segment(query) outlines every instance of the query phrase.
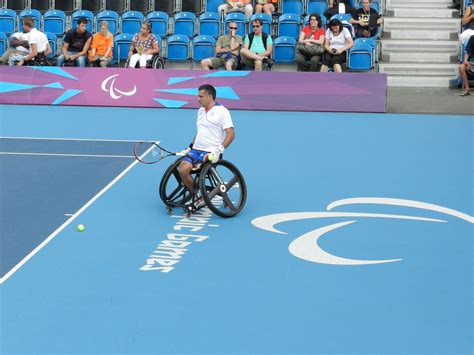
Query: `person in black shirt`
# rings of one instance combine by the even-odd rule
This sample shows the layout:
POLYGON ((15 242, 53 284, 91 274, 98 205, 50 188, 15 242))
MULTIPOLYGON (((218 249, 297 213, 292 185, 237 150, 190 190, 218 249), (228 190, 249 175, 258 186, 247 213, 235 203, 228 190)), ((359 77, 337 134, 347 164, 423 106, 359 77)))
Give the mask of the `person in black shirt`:
POLYGON ((87 27, 88 20, 83 18, 79 18, 78 20, 76 29, 72 29, 67 32, 64 39, 64 43, 62 49, 62 55, 58 57, 57 66, 63 66, 65 61, 74 61, 77 67, 85 67, 87 58, 87 54, 91 44, 92 40, 92 34, 86 29, 87 27))
POLYGON ((349 14, 354 18, 355 10, 352 6, 350 0, 329 0, 328 3, 328 8, 325 12, 324 15, 328 21, 329 21, 331 17, 337 14, 339 14, 339 4, 344 4, 345 9, 344 13, 349 14))
POLYGON ((355 34, 355 38, 362 37, 373 37, 377 32, 377 27, 383 22, 379 15, 375 9, 370 7, 371 1, 367 0, 362 0, 362 8, 357 9, 355 12, 355 18, 351 18, 349 22, 354 26, 355 34))

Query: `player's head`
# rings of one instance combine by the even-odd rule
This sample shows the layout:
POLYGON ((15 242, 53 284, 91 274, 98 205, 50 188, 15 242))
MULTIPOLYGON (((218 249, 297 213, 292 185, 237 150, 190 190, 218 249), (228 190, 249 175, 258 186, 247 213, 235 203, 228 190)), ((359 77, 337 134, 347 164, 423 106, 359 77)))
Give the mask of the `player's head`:
POLYGON ((214 103, 214 102, 216 98, 216 90, 213 86, 208 84, 203 84, 205 85, 201 85, 198 89, 198 100, 200 104, 202 107, 207 108, 214 103))
POLYGON ((77 22, 77 26, 76 28, 77 32, 81 34, 86 32, 88 21, 86 18, 79 18, 77 22))
POLYGON ((22 19, 24 33, 25 32, 27 33, 30 32, 33 27, 34 29, 34 19, 31 17, 26 17, 22 19))

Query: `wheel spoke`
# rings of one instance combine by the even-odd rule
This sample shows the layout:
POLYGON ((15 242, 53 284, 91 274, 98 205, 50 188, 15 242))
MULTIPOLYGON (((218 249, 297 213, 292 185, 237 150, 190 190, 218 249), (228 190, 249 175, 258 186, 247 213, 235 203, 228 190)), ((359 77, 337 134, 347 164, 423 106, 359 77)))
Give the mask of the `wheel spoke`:
POLYGON ((238 181, 238 177, 235 175, 234 175, 231 180, 227 182, 226 187, 228 192, 238 181))
POLYGON ((237 210, 233 203, 230 199, 227 193, 221 193, 220 196, 222 196, 224 200, 225 205, 230 209, 233 211, 237 210))

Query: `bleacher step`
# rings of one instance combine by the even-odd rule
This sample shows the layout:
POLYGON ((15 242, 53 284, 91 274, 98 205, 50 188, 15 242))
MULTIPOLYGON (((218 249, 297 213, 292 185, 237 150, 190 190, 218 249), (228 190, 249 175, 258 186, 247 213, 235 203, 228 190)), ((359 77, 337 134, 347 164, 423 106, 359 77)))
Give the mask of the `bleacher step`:
POLYGON ((384 38, 401 39, 414 39, 414 40, 422 38, 428 40, 454 40, 458 38, 458 34, 457 31, 448 30, 444 29, 422 29, 409 28, 405 29, 393 29, 389 30, 385 29, 384 34, 384 38))
POLYGON ((460 19, 438 19, 434 20, 430 18, 384 18, 384 35, 387 31, 408 29, 425 30, 437 30, 460 32, 460 19))
POLYGON ((387 81, 388 86, 393 87, 432 87, 447 88, 452 87, 456 85, 457 81, 456 77, 450 76, 430 77, 432 76, 417 76, 389 75, 387 81))
POLYGON ((424 52, 402 51, 384 51, 382 55, 382 60, 392 63, 403 63, 407 62, 424 63, 456 63, 458 60, 458 56, 450 52, 424 52))
POLYGON ((395 8, 391 7, 387 7, 386 16, 390 17, 391 16, 395 17, 430 18, 452 18, 459 17, 459 11, 451 9, 428 9, 417 7, 419 8, 399 7, 395 8))
POLYGON ((387 9, 403 8, 418 9, 427 9, 428 12, 432 9, 447 9, 449 5, 449 2, 448 4, 444 3, 432 3, 406 2, 392 1, 391 3, 387 3, 387 9))
POLYGON ((382 52, 385 51, 404 51, 427 52, 457 52, 459 45, 458 41, 452 40, 453 41, 441 40, 434 41, 414 40, 385 39, 383 39, 381 43, 382 52))
POLYGON ((452 4, 452 0, 387 0, 386 2, 387 6, 392 4, 393 3, 415 3, 423 6, 425 5, 437 3, 435 4, 444 4, 447 6, 451 5, 452 4))
POLYGON ((422 76, 431 76, 435 77, 442 76, 450 76, 457 77, 459 64, 427 63, 391 63, 379 63, 379 72, 385 73, 389 75, 402 75, 411 76, 415 75, 422 76))

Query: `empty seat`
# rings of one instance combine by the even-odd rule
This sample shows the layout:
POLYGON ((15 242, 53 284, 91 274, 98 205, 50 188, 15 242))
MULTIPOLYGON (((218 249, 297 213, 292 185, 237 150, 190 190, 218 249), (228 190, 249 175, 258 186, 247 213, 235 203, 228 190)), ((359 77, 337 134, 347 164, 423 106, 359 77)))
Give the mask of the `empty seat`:
POLYGON ((322 15, 326 12, 328 8, 328 4, 326 0, 309 0, 307 6, 307 12, 308 14, 317 13, 321 15, 322 15))
POLYGON ((272 26, 272 18, 270 15, 263 13, 260 13, 252 15, 249 21, 248 33, 252 33, 253 32, 252 23, 254 20, 258 18, 262 20, 263 29, 262 29, 265 34, 271 35, 272 33, 271 24, 272 26))
POLYGON ((0 56, 2 56, 5 52, 7 48, 7 36, 4 32, 0 32, 0 56))
POLYGON ((52 52, 46 57, 50 59, 55 57, 57 53, 57 41, 58 39, 56 34, 54 33, 49 32, 45 32, 46 35, 52 51, 52 52))
POLYGON ((221 5, 225 4, 226 1, 224 0, 206 0, 205 3, 205 11, 208 12, 218 12, 218 7, 221 5))
POLYGON ((189 12, 178 12, 174 17, 174 29, 173 34, 184 35, 190 37, 194 36, 195 32, 195 25, 196 17, 193 13, 189 12))
POLYGON ((71 27, 76 29, 77 25, 77 20, 80 18, 84 18, 88 20, 87 26, 87 30, 90 32, 94 31, 93 30, 93 26, 94 16, 92 12, 87 10, 77 10, 79 11, 75 11, 72 15, 72 22, 71 27))
POLYGON ((353 71, 367 71, 373 69, 375 65, 375 58, 376 44, 373 39, 357 39, 354 41, 354 45, 348 52, 347 68, 353 71))
POLYGON ((99 12, 96 17, 96 32, 100 31, 100 22, 105 21, 109 22, 108 23, 109 30, 114 36, 118 31, 118 21, 119 17, 117 13, 114 11, 109 10, 106 10, 99 12))
POLYGON ((118 61, 118 63, 122 62, 124 63, 127 61, 130 48, 134 35, 135 34, 129 33, 122 33, 114 36, 114 41, 113 54, 114 62, 118 61))
POLYGON ((82 10, 88 10, 94 12, 98 12, 102 10, 101 5, 101 1, 93 0, 82 0, 81 7, 82 10))
POLYGON ((167 47, 167 59, 170 61, 185 61, 189 60, 189 48, 190 42, 189 37, 182 35, 173 35, 168 38, 167 47))
POLYGON ((146 18, 147 22, 151 23, 152 29, 152 33, 161 37, 164 37, 168 35, 168 33, 169 17, 167 13, 159 11, 156 11, 149 13, 146 18))
POLYGON ((8 36, 15 32, 16 26, 16 20, 17 16, 15 11, 11 9, 0 9, 0 32, 4 33, 8 36))
POLYGON ((246 33, 246 18, 244 14, 239 12, 231 12, 233 13, 228 13, 225 17, 225 25, 224 34, 227 34, 229 30, 228 31, 228 26, 229 22, 234 22, 236 23, 238 28, 236 33, 240 36, 244 37, 246 33))
POLYGON ((129 11, 124 13, 121 17, 121 32, 124 33, 136 33, 140 31, 140 28, 144 18, 144 16, 142 12, 136 11, 129 11))
POLYGON ((300 15, 303 14, 304 10, 303 1, 301 0, 283 0, 282 5, 282 14, 296 14, 300 15))
POLYGON ((41 18, 41 14, 38 10, 34 9, 27 9, 20 12, 19 17, 19 31, 22 31, 23 27, 22 19, 25 17, 29 17, 33 18, 35 26, 35 28, 40 29, 41 18))
POLYGON ((64 11, 58 10, 48 10, 44 15, 43 26, 44 32, 54 33, 57 36, 61 36, 64 34, 66 26, 66 15, 64 11))
POLYGON ((216 41, 213 36, 205 35, 199 35, 194 38, 192 42, 193 48, 193 61, 200 61, 206 58, 213 57, 215 54, 215 47, 216 41))
POLYGON ((30 8, 39 9, 37 10, 44 12, 50 9, 49 5, 50 1, 48 0, 31 0, 30 8))
POLYGON ((217 37, 220 35, 220 15, 216 12, 205 12, 199 16, 198 21, 199 25, 198 26, 198 31, 199 35, 205 35, 217 37))
POLYGON ((278 19, 278 36, 287 36, 295 38, 298 38, 300 33, 300 27, 301 19, 299 15, 291 14, 282 14, 278 19))
POLYGON ((275 63, 295 63, 296 43, 296 39, 292 37, 286 36, 280 36, 274 40, 273 44, 274 48, 274 59, 275 63))

